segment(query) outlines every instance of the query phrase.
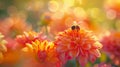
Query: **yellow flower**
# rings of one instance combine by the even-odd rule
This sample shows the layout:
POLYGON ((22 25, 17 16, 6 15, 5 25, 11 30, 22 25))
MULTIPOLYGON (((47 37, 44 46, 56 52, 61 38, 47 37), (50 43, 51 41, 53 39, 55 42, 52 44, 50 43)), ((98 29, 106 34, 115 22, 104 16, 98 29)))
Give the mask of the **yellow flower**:
POLYGON ((22 49, 22 51, 26 52, 30 52, 31 55, 31 53, 36 56, 41 63, 54 63, 58 62, 57 54, 55 50, 56 48, 56 47, 53 42, 49 42, 46 40, 42 42, 38 41, 40 40, 35 40, 35 41, 30 44, 31 43, 27 43, 25 48, 22 49))

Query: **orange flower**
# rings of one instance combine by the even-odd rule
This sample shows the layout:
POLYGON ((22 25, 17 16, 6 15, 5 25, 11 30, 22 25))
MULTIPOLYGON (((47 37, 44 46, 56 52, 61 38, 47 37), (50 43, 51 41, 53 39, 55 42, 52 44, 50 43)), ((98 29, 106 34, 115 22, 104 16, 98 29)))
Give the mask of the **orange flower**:
POLYGON ((100 49, 102 46, 98 41, 94 35, 89 31, 83 29, 79 29, 81 28, 77 25, 74 25, 70 28, 72 29, 65 30, 64 32, 60 32, 56 38, 55 43, 57 52, 59 53, 59 57, 62 61, 66 61, 70 59, 76 58, 79 62, 82 66, 83 65, 89 60, 93 62, 94 62, 96 58, 101 56, 101 55, 98 49, 100 49))
POLYGON ((26 45, 26 43, 31 43, 35 41, 36 40, 42 41, 46 39, 46 36, 43 36, 42 33, 38 33, 31 31, 29 32, 24 32, 24 34, 22 35, 18 35, 16 38, 17 42, 22 45, 26 45))
MULTIPOLYGON (((46 41, 41 42, 38 40, 36 40, 30 44, 26 44, 26 47, 21 50, 25 52, 30 52, 30 55, 32 52, 33 55, 37 57, 41 64, 42 63, 49 63, 53 65, 58 62, 57 54, 55 50, 56 48, 56 47, 53 42, 49 42, 45 40, 46 41)), ((46 67, 46 64, 45 65, 46 67)))
POLYGON ((4 20, 0 23, 0 31, 5 35, 9 37, 14 37, 18 34, 22 33, 23 31, 27 31, 31 30, 31 26, 30 26, 24 21, 26 20, 18 16, 12 16, 10 17, 9 17, 4 20))

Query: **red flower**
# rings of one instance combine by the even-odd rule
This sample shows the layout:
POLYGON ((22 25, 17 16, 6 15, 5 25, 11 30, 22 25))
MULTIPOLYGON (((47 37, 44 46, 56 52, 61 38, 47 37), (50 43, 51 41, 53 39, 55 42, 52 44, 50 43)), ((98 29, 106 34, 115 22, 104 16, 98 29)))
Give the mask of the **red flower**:
POLYGON ((89 31, 83 29, 79 29, 81 28, 77 25, 73 26, 72 25, 71 29, 65 30, 64 32, 60 32, 56 38, 55 43, 57 52, 59 53, 59 57, 61 60, 66 62, 66 61, 70 59, 75 58, 78 60, 81 65, 82 65, 86 64, 88 60, 92 61, 93 63, 98 56, 99 58, 101 54, 100 53, 98 49, 100 49, 102 46, 98 41, 94 35, 89 31))
POLYGON ((110 35, 104 37, 101 41, 104 46, 103 47, 104 52, 105 51, 110 55, 111 59, 113 59, 116 65, 120 65, 120 32, 113 32, 115 33, 110 33, 110 35))

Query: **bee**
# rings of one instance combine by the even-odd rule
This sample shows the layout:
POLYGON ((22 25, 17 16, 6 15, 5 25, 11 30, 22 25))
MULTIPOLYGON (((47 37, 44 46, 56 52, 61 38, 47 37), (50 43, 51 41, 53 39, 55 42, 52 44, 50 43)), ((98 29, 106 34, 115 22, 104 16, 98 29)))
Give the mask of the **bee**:
POLYGON ((71 27, 72 30, 76 30, 79 31, 80 30, 80 26, 77 24, 75 24, 72 26, 71 27))

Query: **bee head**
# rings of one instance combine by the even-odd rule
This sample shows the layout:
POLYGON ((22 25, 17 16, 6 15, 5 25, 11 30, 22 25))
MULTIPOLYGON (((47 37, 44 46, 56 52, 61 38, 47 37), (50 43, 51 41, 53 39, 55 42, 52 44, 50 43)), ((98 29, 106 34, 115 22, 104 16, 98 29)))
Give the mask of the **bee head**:
POLYGON ((78 25, 74 25, 70 28, 73 30, 80 30, 80 27, 78 25))

